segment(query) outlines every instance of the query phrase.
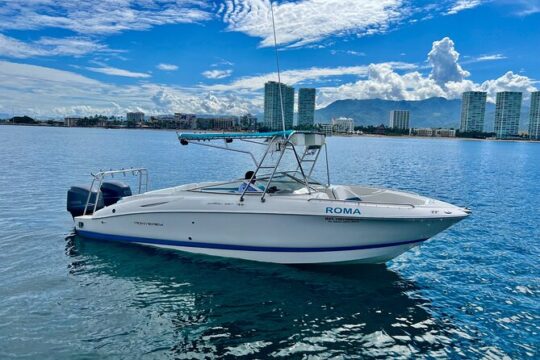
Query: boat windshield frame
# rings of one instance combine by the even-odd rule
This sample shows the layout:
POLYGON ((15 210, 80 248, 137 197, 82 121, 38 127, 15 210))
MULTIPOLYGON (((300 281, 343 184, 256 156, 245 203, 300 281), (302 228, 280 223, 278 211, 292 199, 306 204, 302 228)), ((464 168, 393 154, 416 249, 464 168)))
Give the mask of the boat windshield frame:
MULTIPOLYGON (((267 192, 273 196, 281 196, 285 195, 289 196, 304 195, 313 193, 324 192, 327 186, 312 178, 308 178, 308 186, 307 188, 304 181, 293 175, 298 173, 298 171, 285 171, 277 172, 273 177, 272 182, 274 189, 268 189, 267 192), (285 184, 296 184, 299 186, 287 187, 277 186, 285 184)), ((241 178, 224 182, 218 182, 197 187, 188 190, 188 191, 232 195, 239 195, 243 188, 242 184, 248 185, 248 179, 241 178), (220 188, 225 186, 230 186, 226 188, 220 188)), ((252 185, 252 191, 247 191, 245 195, 261 195, 265 191, 259 187, 263 183, 267 183, 270 178, 271 174, 265 174, 255 180, 259 182, 259 185, 252 185)))
MULTIPOLYGON (((265 133, 176 133, 181 145, 195 144, 249 155, 253 161, 256 167, 251 179, 240 179, 249 184, 256 180, 265 183, 264 188, 260 191, 250 191, 248 186, 244 186, 242 191, 237 192, 240 196, 240 201, 243 201, 246 194, 258 194, 263 203, 267 194, 277 194, 275 184, 279 182, 276 178, 277 173, 279 178, 284 175, 297 182, 303 184, 308 194, 321 191, 318 187, 328 188, 330 184, 330 179, 327 148, 324 134, 316 132, 298 132, 290 130, 265 133), (325 154, 324 159, 326 166, 327 183, 323 184, 311 178, 314 169, 322 150, 325 154), (230 145, 236 140, 267 146, 262 157, 258 160, 254 153, 248 150, 235 148, 230 145), (292 152, 296 167, 295 171, 278 171, 283 157, 287 151, 292 152), (266 161, 271 153, 280 153, 276 162, 269 167, 266 161), (265 170, 271 170, 270 174, 258 175, 265 170), (212 141, 223 141, 224 145, 216 144, 212 141), (298 153, 297 149, 303 148, 302 154, 298 153), (292 174, 300 175, 294 177, 292 174)), ((220 185, 230 184, 240 180, 234 180, 228 182, 192 189, 192 191, 201 191, 205 188, 220 185)), ((288 194, 295 195, 290 191, 288 194)))

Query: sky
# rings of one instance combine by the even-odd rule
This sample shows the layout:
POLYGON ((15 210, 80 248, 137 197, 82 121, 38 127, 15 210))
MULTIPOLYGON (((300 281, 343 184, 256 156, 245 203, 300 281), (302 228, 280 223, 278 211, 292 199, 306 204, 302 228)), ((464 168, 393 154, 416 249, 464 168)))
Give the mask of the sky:
MULTIPOLYGON (((278 79, 269 0, 224 0, 220 1, 180 0, 0 0, 0 114, 56 118, 97 114, 124 115, 128 111, 142 111, 149 115, 179 112, 202 114, 237 115, 262 112, 264 82, 278 79)), ((540 0, 279 0, 273 2, 282 81, 295 87, 316 87, 318 109, 340 99, 358 99, 419 100, 437 96, 453 99, 460 98, 463 91, 480 90, 488 92, 488 101, 494 102, 497 91, 523 91, 525 102, 529 99, 528 93, 540 89, 540 0)))

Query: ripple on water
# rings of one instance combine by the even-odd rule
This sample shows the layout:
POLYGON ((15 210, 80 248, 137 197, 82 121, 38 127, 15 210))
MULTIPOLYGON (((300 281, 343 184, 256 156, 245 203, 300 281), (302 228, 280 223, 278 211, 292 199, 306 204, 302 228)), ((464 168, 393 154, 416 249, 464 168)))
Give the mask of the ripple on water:
POLYGON ((533 144, 406 139, 329 138, 333 182, 384 185, 417 192, 473 208, 473 216, 385 266, 328 267, 324 266, 281 266, 171 253, 152 249, 65 238, 72 229, 71 219, 65 211, 65 192, 70 185, 86 182, 89 171, 107 167, 149 166, 154 189, 183 183, 237 177, 250 167, 249 159, 234 157, 208 149, 179 148, 173 132, 3 127, 0 131, 0 143, 12 151, 0 153, 0 164, 4 164, 0 185, 0 358, 179 358, 243 357, 248 358, 431 358, 538 358, 540 267, 539 193, 534 191, 540 178, 540 146, 533 144), (80 149, 90 149, 85 157, 80 149))

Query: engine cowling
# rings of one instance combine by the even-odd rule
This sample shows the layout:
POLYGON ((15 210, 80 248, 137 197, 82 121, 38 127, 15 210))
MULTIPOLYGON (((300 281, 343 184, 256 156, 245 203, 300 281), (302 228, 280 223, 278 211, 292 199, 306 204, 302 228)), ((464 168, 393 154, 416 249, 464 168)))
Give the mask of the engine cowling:
POLYGON ((105 206, 104 201, 102 196, 97 197, 97 191, 91 191, 90 186, 88 185, 77 185, 72 187, 68 190, 67 197, 67 210, 71 213, 72 217, 75 217, 83 215, 85 207, 88 201, 88 204, 86 214, 92 214, 96 203, 96 197, 97 199, 97 204, 96 211, 102 208, 105 206), (90 194, 90 200, 87 200, 90 194))
POLYGON ((117 202, 124 197, 131 196, 132 192, 129 185, 123 182, 111 180, 112 181, 107 181, 102 183, 101 188, 101 193, 102 193, 105 206, 109 206, 117 202))

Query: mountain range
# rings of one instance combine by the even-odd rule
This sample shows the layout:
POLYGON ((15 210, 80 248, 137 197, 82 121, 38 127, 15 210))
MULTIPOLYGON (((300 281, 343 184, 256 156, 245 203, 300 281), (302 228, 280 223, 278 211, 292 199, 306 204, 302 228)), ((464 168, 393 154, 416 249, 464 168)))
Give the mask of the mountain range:
MULTIPOLYGON (((395 110, 410 110, 410 123, 411 127, 419 128, 424 127, 432 127, 459 128, 460 124, 461 108, 461 100, 450 100, 440 97, 434 97, 423 100, 415 101, 406 101, 408 100, 397 101, 377 99, 359 100, 351 99, 335 101, 327 106, 316 111, 315 118, 316 122, 326 123, 330 122, 333 118, 343 117, 352 118, 357 126, 378 125, 382 124, 388 125, 389 121, 390 111, 395 110)), ((492 131, 494 125, 495 109, 495 105, 491 103, 487 103, 485 121, 485 131, 492 131)), ((529 108, 523 105, 520 124, 520 129, 526 129, 528 122, 529 108)))

